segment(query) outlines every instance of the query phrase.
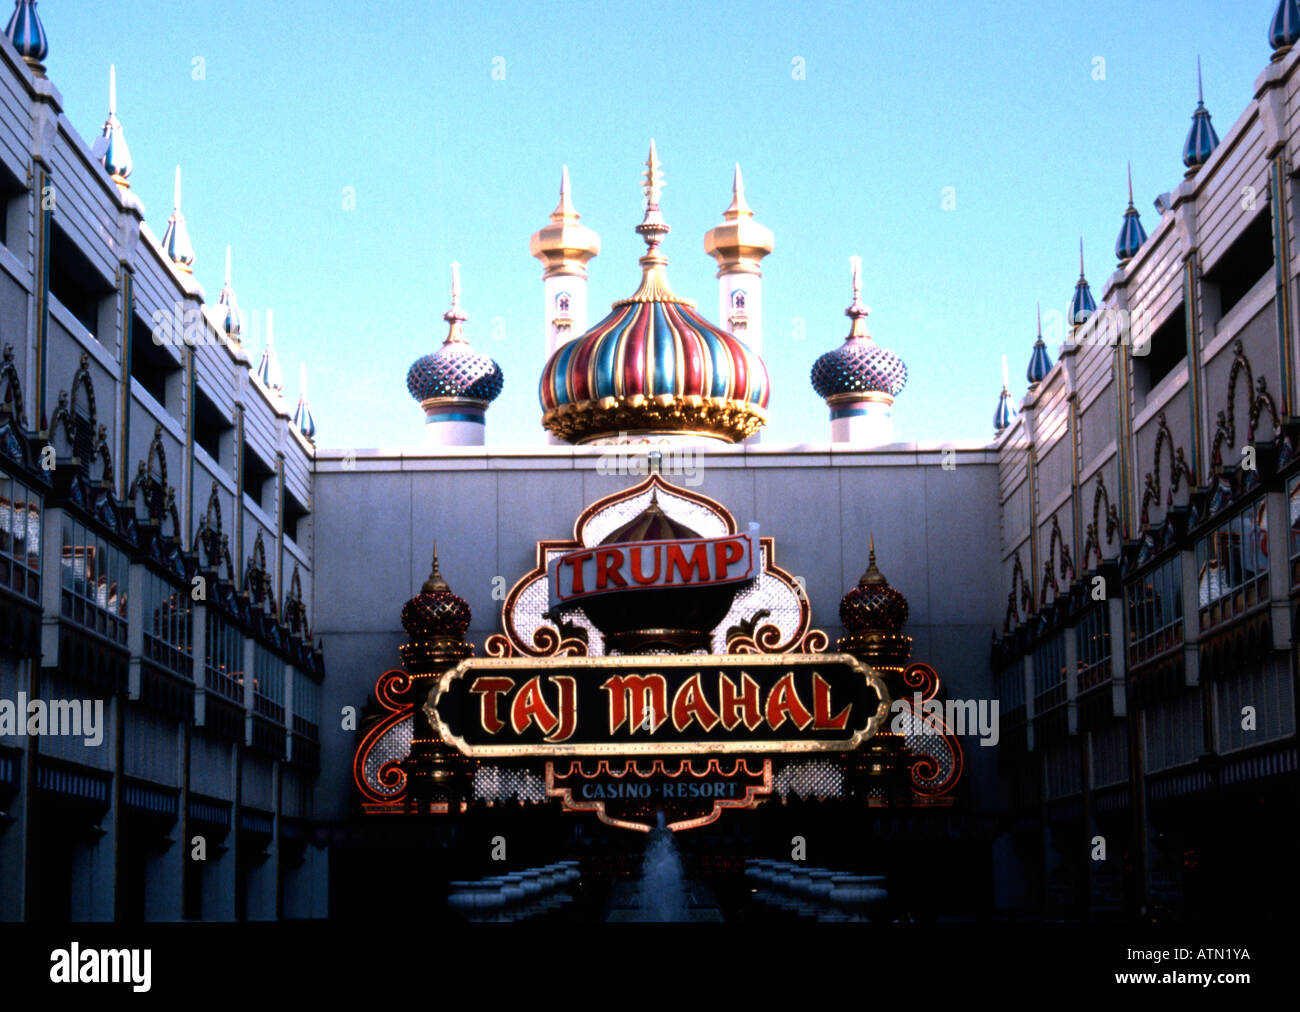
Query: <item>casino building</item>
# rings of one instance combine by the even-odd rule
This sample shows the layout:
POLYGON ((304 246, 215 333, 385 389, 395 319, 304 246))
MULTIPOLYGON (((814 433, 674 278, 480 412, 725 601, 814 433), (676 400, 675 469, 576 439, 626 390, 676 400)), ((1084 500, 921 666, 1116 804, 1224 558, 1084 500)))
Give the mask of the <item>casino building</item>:
POLYGON ((807 364, 830 417, 826 443, 785 447, 762 439, 774 378, 763 363, 762 268, 776 241, 748 204, 739 166, 723 218, 702 237, 719 277, 716 319, 672 289, 669 258, 699 255, 670 237, 657 147, 649 144, 639 266, 597 262, 601 239, 580 221, 566 169, 555 209, 528 246, 542 266, 544 367, 539 378, 510 374, 472 345, 473 282, 452 265, 445 337, 406 374, 424 428, 393 434, 405 451, 319 448, 304 388, 291 410, 267 319, 239 311, 228 252, 221 295, 210 305, 196 277, 180 188, 161 240, 129 187, 132 165, 111 79, 108 121, 90 146, 74 131, 42 66, 50 46, 31 0, 17 0, 0 53, 0 342, 0 920, 342 918, 409 913, 602 918, 618 882, 637 871, 648 833, 665 831, 726 919, 817 916, 1103 919, 1224 917, 1260 909, 1269 901, 1239 884, 1247 861, 1284 888, 1296 875, 1272 827, 1296 794, 1296 601, 1300 599, 1300 493, 1296 231, 1300 4, 1278 4, 1254 98, 1220 142, 1203 99, 1195 105, 1179 185, 1160 197, 1150 236, 1129 187, 1112 273, 1095 298, 1082 265, 1055 360, 1042 333, 1026 347, 1028 392, 1016 404, 1005 376, 990 441, 900 443, 889 414, 908 377, 902 358, 870 334, 858 261, 851 261, 848 322, 807 364), (491 445, 485 419, 505 383, 537 381, 545 445, 491 445), (102 734, 20 733, 12 714, 34 701, 102 705, 102 734), (587 272, 599 270, 632 293, 590 322, 587 272), (759 903, 787 887, 804 900, 759 903))

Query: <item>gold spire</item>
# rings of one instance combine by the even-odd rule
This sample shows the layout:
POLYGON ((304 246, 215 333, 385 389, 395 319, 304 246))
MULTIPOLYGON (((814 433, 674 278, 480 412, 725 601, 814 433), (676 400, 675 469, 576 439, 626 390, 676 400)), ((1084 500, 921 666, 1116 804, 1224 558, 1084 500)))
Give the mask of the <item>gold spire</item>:
POLYGON ((850 257, 853 296, 851 305, 845 310, 845 314, 851 318, 852 322, 849 339, 861 338, 866 339, 871 338, 866 323, 866 319, 870 312, 870 308, 864 305, 861 300, 861 281, 860 277, 861 263, 861 257, 855 255, 850 257))
POLYGON ((704 243, 705 251, 719 263, 718 276, 731 273, 747 273, 761 275, 760 261, 774 249, 774 237, 771 231, 754 220, 754 215, 745 198, 743 177, 738 162, 734 168, 732 202, 723 213, 723 222, 705 234, 704 243))
POLYGON ((872 585, 887 585, 887 580, 877 567, 874 546, 874 535, 869 538, 869 564, 867 569, 859 580, 859 586, 864 587, 872 585))
POLYGON ((559 203, 550 216, 550 223, 532 236, 530 242, 530 254, 544 262, 544 278, 559 275, 571 275, 586 278, 586 263, 600 252, 600 237, 591 229, 579 223, 579 215, 572 201, 569 176, 566 164, 562 169, 559 203))
POLYGON ((454 261, 451 265, 452 276, 451 295, 451 307, 443 314, 443 318, 449 325, 449 332, 443 344, 455 342, 465 342, 462 326, 467 317, 461 308, 459 303, 460 289, 459 263, 454 261))
POLYGON ((676 296, 669 287, 665 269, 669 260, 659 251, 660 242, 671 230, 669 225, 663 220, 658 202, 665 183, 656 151, 655 143, 652 138, 646 164, 647 170, 643 175, 643 187, 646 198, 645 214, 642 222, 635 229, 647 244, 647 252, 638 260, 643 269, 642 281, 637 291, 631 297, 614 302, 612 308, 638 302, 673 302, 695 307, 694 302, 676 296))
POLYGON ((431 574, 422 586, 421 593, 428 594, 450 590, 449 586, 443 578, 440 570, 436 539, 434 540, 433 557, 431 574))

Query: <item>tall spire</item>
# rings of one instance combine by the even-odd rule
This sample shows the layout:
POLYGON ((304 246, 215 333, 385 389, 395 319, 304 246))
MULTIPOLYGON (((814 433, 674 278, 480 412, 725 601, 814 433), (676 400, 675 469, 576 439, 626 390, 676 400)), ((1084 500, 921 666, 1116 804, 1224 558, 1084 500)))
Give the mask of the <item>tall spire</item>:
POLYGON ((129 188, 128 178, 133 170, 133 164, 121 124, 116 114, 116 80, 115 65, 110 65, 109 112, 102 131, 102 137, 108 142, 100 162, 116 183, 123 188, 129 188))
POLYGON ((1137 253, 1147 237, 1140 221, 1140 216, 1134 204, 1131 169, 1131 163, 1128 164, 1128 176, 1129 202, 1124 215, 1121 231, 1116 241, 1116 254, 1121 267, 1125 267, 1137 253))
POLYGON ((1198 83, 1198 104, 1193 114, 1192 124, 1183 149, 1183 160, 1188 169, 1186 176, 1194 175, 1209 158, 1220 142, 1212 124, 1210 114, 1204 104, 1200 56, 1197 63, 1198 83))
POLYGON ((774 250, 774 236, 770 229, 756 221, 746 199, 742 173, 738 162, 734 167, 732 201, 723 213, 723 221, 704 235, 704 249, 718 264, 720 319, 757 353, 761 354, 763 335, 762 317, 761 260, 774 250))
POLYGON ((168 257, 177 268, 186 273, 192 274, 195 255, 181 207, 181 169, 178 164, 175 171, 174 194, 174 210, 168 221, 167 227, 162 240, 162 247, 168 257))
POLYGON ((1030 362, 1027 369, 1027 378, 1032 388, 1041 382, 1051 370, 1052 364, 1042 337, 1041 320, 1041 303, 1039 303, 1037 311, 1038 321, 1037 337, 1032 350, 1030 362))
POLYGON ((242 321, 235 294, 232 285, 232 255, 231 248, 228 244, 226 250, 224 284, 219 297, 219 306, 224 307, 223 329, 227 337, 232 341, 238 343, 242 332, 242 321))
POLYGON ((733 181, 733 199, 731 204, 724 212, 724 220, 735 220, 742 216, 752 217, 753 213, 747 203, 745 198, 743 177, 739 163, 735 163, 733 181))
POLYGON ((36 10, 36 0, 15 0, 15 7, 5 31, 6 35, 14 47, 36 76, 45 77, 45 69, 42 62, 48 55, 48 38, 36 10))
POLYGON ((643 188, 646 199, 645 213, 642 222, 635 228, 647 245, 647 252, 638 260, 643 269, 642 282, 636 293, 628 299, 617 301, 615 306, 636 302, 680 302, 695 305, 674 295, 668 285, 665 270, 668 260, 659 250, 660 241, 672 230, 661 215, 659 201, 665 182, 656 150, 655 141, 651 139, 646 165, 648 170, 643 174, 643 188))
POLYGON ((257 369, 257 377, 267 389, 277 394, 281 393, 284 387, 283 375, 278 361, 278 357, 273 344, 273 312, 267 309, 267 330, 266 345, 261 359, 257 369))
POLYGON ((300 365, 300 396, 292 418, 292 423, 304 437, 310 441, 314 441, 316 427, 307 397, 307 376, 306 365, 303 361, 300 365))
POLYGON ((855 255, 850 257, 852 292, 852 301, 845 313, 852 321, 849 339, 860 338, 870 338, 866 320, 871 310, 861 302, 861 257, 855 255))
POLYGON ((451 306, 443 315, 443 319, 449 324, 449 331, 444 343, 465 342, 462 325, 468 318, 460 306, 460 277, 459 270, 460 266, 458 262, 452 262, 451 267, 452 280, 451 285, 451 306))
POLYGON ((1083 246, 1083 241, 1081 236, 1080 241, 1080 274, 1071 303, 1070 314, 1070 323, 1075 327, 1083 325, 1096 310, 1096 304, 1087 281, 1084 269, 1083 246))

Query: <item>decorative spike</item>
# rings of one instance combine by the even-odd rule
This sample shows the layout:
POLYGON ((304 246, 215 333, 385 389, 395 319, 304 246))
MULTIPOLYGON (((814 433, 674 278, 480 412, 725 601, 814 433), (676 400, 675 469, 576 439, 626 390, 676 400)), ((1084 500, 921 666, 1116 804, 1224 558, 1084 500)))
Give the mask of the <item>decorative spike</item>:
POLYGON ((748 206, 745 196, 743 178, 740 167, 737 162, 734 169, 733 184, 733 199, 731 204, 724 212, 724 220, 734 220, 742 216, 753 217, 752 209, 748 206))
POLYGON ((191 274, 195 258, 194 250, 188 234, 188 230, 181 209, 181 169, 178 164, 175 171, 174 194, 174 208, 162 241, 162 246, 168 257, 178 269, 191 274))
POLYGON ((444 343, 465 342, 462 325, 468 317, 460 307, 460 284, 459 263, 454 261, 451 265, 452 280, 451 287, 451 307, 443 314, 443 318, 449 325, 449 331, 444 343))
POLYGON ((104 151, 100 162, 116 183, 123 189, 129 189, 128 179, 133 169, 132 161, 121 124, 116 115, 116 80, 115 65, 110 65, 109 111, 101 135, 105 142, 104 151))
POLYGON ((867 569, 860 578, 858 582, 858 587, 875 586, 887 586, 887 578, 878 570, 874 545, 874 538, 872 534, 869 538, 869 563, 867 569))
POLYGON ((1133 190, 1131 168, 1131 160, 1125 164, 1127 164, 1128 189, 1129 203, 1130 207, 1134 206, 1133 190))
POLYGON ((1041 324, 1041 302, 1038 306, 1038 328, 1037 337, 1032 350, 1030 362, 1027 369, 1027 378, 1032 388, 1041 382, 1050 371, 1052 364, 1042 337, 1041 324))
POLYGON ((1121 231, 1116 243, 1116 255, 1121 267, 1126 266, 1139 250, 1147 237, 1140 221, 1140 216, 1134 204, 1130 163, 1128 171, 1129 203, 1124 215, 1121 231))
POLYGON ((1184 146, 1182 158, 1188 169, 1187 176, 1194 175, 1209 159, 1219 144, 1219 139, 1213 127, 1210 114, 1204 104, 1200 59, 1198 55, 1198 104, 1192 116, 1192 123, 1184 146))
POLYGON ((860 297, 861 291, 861 281, 860 277, 861 263, 861 256, 850 256, 852 287, 852 301, 850 306, 845 310, 845 314, 851 318, 852 322, 849 338, 870 338, 866 322, 871 309, 863 304, 860 297))
POLYGON ((449 591, 451 589, 441 574, 436 539, 434 540, 433 557, 431 573, 429 577, 422 586, 421 591, 426 594, 449 591))
POLYGON ((226 335, 230 340, 238 342, 242 332, 242 320, 232 284, 232 252, 229 244, 226 248, 225 271, 225 281, 219 297, 219 305, 225 307, 225 315, 223 326, 226 335))
POLYGON ((648 206, 657 207, 665 182, 661 169, 661 163, 657 157, 655 141, 651 138, 648 157, 646 161, 647 170, 644 176, 644 191, 646 195, 648 206))
POLYGON ((265 348, 257 370, 257 376, 268 390, 276 394, 280 394, 284 387, 283 377, 276 352, 273 343, 273 312, 267 309, 267 339, 265 348))
POLYGON ((305 362, 300 362, 300 397, 291 422, 308 441, 314 441, 316 427, 307 397, 307 372, 305 362))

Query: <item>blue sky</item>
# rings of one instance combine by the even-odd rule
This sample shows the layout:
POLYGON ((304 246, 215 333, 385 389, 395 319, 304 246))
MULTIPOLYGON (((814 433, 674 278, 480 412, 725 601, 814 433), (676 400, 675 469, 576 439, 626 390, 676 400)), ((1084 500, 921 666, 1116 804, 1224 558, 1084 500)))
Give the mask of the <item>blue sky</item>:
POLYGON ((1093 290, 1100 299, 1126 200, 1125 161, 1131 158, 1138 207, 1149 233, 1159 222, 1151 200, 1182 181, 1181 149, 1196 101, 1196 56, 1203 58, 1207 104, 1223 137, 1252 98, 1253 82, 1266 65, 1272 0, 1064 4, 1055 2, 648 4, 641 3, 451 4, 281 0, 117 0, 109 4, 46 0, 38 8, 52 43, 46 64, 72 122, 90 142, 107 114, 108 64, 118 65, 119 111, 136 164, 132 182, 160 236, 170 211, 173 166, 184 166, 184 208, 197 252, 196 274, 214 302, 220 289, 225 245, 234 246, 235 286, 244 310, 271 310, 290 403, 296 402, 298 363, 305 359, 322 447, 404 446, 420 440, 423 416, 403 384, 408 364, 443 340, 451 260, 460 261, 469 340, 503 364, 506 388, 489 413, 488 442, 542 442, 536 383, 544 361, 541 270, 527 243, 555 206, 561 164, 569 164, 576 206, 604 246, 589 268, 590 324, 637 286, 642 162, 654 136, 667 180, 662 202, 673 288, 715 318, 716 270, 701 241, 729 203, 732 163, 741 162, 750 204, 777 239, 764 270, 765 357, 773 379, 767 442, 828 440, 827 410, 807 381, 812 361, 846 336, 850 255, 860 254, 872 335, 907 361, 910 377, 894 408, 897 439, 928 441, 989 438, 1005 353, 1018 400, 1035 333, 1035 303, 1063 312, 1077 277, 1077 241, 1083 236, 1093 290))

